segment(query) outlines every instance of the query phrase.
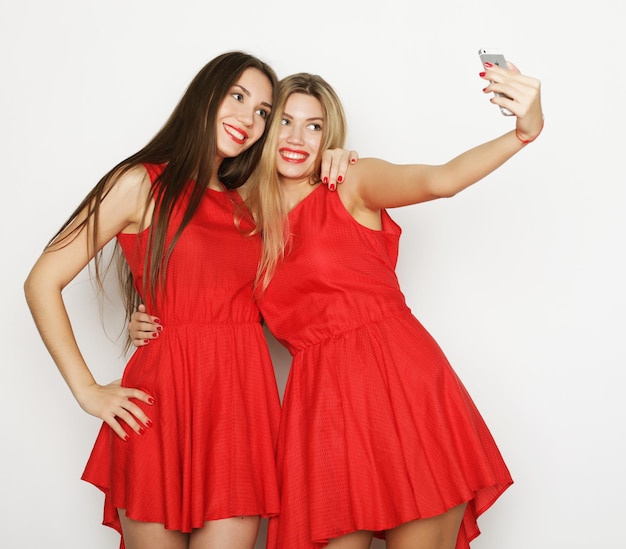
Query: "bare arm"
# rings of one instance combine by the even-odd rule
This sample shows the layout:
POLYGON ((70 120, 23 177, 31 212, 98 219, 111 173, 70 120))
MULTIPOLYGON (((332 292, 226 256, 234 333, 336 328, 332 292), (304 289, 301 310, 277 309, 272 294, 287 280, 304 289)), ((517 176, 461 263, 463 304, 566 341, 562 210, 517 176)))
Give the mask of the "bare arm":
MULTIPOLYGON (((147 176, 143 168, 135 168, 118 180, 102 202, 98 229, 99 239, 95 250, 86 227, 65 240, 58 239, 39 257, 25 281, 24 288, 27 302, 36 325, 45 345, 76 400, 85 411, 104 420, 124 439, 128 436, 116 418, 122 419, 138 433, 142 429, 137 420, 148 426, 149 420, 138 406, 128 399, 135 398, 148 402, 152 397, 136 389, 123 388, 116 382, 106 386, 98 386, 79 349, 63 299, 62 291, 79 273, 102 247, 122 231, 132 231, 139 226, 149 184, 145 180, 147 176)), ((68 234, 85 216, 84 211, 64 233, 68 234)))
POLYGON ((454 195, 480 180, 497 168, 526 146, 525 141, 533 140, 541 131, 543 124, 543 116, 540 97, 540 81, 523 75, 512 64, 509 70, 494 66, 480 74, 483 79, 494 81, 484 89, 485 93, 496 92, 506 94, 511 98, 493 97, 491 101, 512 111, 516 116, 516 129, 497 138, 472 148, 442 165, 396 165, 377 159, 363 159, 349 171, 350 183, 354 183, 353 199, 365 209, 371 210, 403 206, 454 195))

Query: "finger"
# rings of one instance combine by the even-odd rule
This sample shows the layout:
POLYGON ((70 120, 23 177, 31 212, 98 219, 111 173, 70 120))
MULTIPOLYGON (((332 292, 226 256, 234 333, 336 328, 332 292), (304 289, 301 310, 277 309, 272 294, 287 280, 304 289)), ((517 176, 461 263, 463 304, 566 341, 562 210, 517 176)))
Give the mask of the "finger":
POLYGON ((115 416, 104 420, 115 433, 124 441, 128 441, 130 437, 120 424, 116 419, 115 416))
MULTIPOLYGON (((134 388, 126 388, 125 395, 127 399, 135 399, 143 402, 149 405, 153 405, 155 403, 155 399, 151 395, 144 391, 140 389, 134 388)), ((132 406, 136 406, 135 404, 131 402, 132 406)))
POLYGON ((342 149, 336 149, 331 151, 331 157, 332 161, 330 165, 328 187, 330 191, 335 191, 337 183, 342 183, 347 169, 350 154, 342 149))
POLYGON ((515 74, 521 74, 521 72, 517 67, 515 64, 508 60, 507 59, 507 63, 509 70, 515 74))
POLYGON ((131 339, 131 342, 133 346, 137 347, 141 347, 145 346, 149 344, 151 340, 146 338, 147 339, 131 339))
POLYGON ((484 66, 487 80, 497 80, 505 78, 508 74, 510 76, 520 74, 520 70, 511 63, 509 61, 507 67, 498 66, 500 65, 486 63, 484 66))
POLYGON ((332 151, 328 150, 324 150, 322 154, 322 158, 320 168, 320 181, 324 184, 329 184, 330 173, 332 161, 332 151))
MULTIPOLYGON (((125 405, 118 408, 115 413, 115 417, 118 422, 121 421, 125 423, 129 428, 137 434, 141 435, 145 432, 146 428, 140 424, 138 420, 125 406, 132 408, 132 403, 127 400, 125 405)), ((135 405, 134 405, 137 409, 139 408, 135 405)))
POLYGON ((160 319, 154 316, 148 314, 145 306, 143 303, 138 305, 137 311, 133 312, 131 316, 131 322, 142 322, 150 324, 155 324, 160 325, 160 319))
POLYGON ((140 339, 154 339, 159 337, 160 333, 153 325, 152 327, 145 328, 138 330, 129 330, 130 332, 131 338, 140 339))
POLYGON ((160 325, 148 322, 140 322, 135 320, 131 320, 128 325, 129 334, 133 337, 138 337, 136 338, 147 336, 154 337, 149 334, 163 331, 163 327, 160 325))
POLYGON ((490 100, 490 102, 506 110, 511 112, 514 116, 519 117, 520 113, 519 109, 520 105, 519 103, 503 95, 494 95, 490 100))
POLYGON ((124 398, 115 411, 115 415, 126 423, 132 429, 138 434, 143 434, 148 427, 152 426, 152 422, 150 418, 139 405, 136 404, 132 399, 140 400, 150 405, 154 404, 154 399, 145 392, 138 389, 128 389, 129 398, 124 398))
POLYGON ((510 81, 512 82, 492 84, 485 89, 489 92, 493 92, 504 97, 492 97, 492 103, 502 106, 511 110, 519 117, 523 117, 534 110, 540 110, 538 98, 539 98, 539 89, 526 84, 526 82, 518 81, 510 81))
POLYGON ((351 151, 350 152, 350 164, 356 164, 359 158, 358 152, 354 150, 353 150, 351 151))
MULTIPOLYGON (((338 166, 337 177, 336 179, 337 183, 342 183, 345 179, 347 172, 351 162, 352 155, 352 151, 343 151, 338 160, 337 164, 338 166)), ((333 191, 335 187, 331 188, 331 183, 329 183, 329 189, 333 191)))
POLYGON ((136 347, 140 347, 144 346, 148 344, 153 340, 159 337, 160 332, 156 331, 151 331, 133 330, 129 328, 129 336, 132 344, 136 347))
POLYGON ((134 311, 131 316, 131 322, 144 324, 149 325, 158 324, 160 323, 159 319, 144 312, 134 311))

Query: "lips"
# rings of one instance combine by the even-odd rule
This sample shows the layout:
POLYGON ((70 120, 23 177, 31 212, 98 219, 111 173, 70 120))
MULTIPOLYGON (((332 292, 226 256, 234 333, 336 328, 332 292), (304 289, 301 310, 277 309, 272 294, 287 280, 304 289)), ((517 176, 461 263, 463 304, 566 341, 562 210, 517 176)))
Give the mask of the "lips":
POLYGON ((232 140, 241 145, 243 145, 248 138, 249 137, 247 133, 235 127, 225 123, 224 122, 223 126, 226 132, 232 140))
POLYGON ((287 162, 294 163, 300 163, 305 161, 309 158, 310 154, 304 151, 285 148, 279 149, 279 153, 283 159, 287 162))

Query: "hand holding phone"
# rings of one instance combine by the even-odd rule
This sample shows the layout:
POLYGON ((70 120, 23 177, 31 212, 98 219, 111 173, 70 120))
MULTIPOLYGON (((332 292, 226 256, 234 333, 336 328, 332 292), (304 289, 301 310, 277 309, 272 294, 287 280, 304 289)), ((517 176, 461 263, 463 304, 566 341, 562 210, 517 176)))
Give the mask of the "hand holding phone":
MULTIPOLYGON (((508 66, 505 58, 501 51, 494 49, 489 49, 481 48, 478 52, 482 65, 486 62, 505 68, 508 68, 508 66)), ((500 107, 501 113, 506 116, 514 116, 514 113, 504 107, 500 107)), ((504 94, 496 93, 496 95, 507 97, 504 94)))

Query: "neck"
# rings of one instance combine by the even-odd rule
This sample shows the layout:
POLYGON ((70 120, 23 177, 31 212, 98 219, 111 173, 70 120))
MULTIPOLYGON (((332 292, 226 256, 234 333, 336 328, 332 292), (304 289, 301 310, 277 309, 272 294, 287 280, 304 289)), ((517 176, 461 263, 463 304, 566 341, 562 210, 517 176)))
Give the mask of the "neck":
POLYGON ((295 207, 315 189, 316 185, 311 183, 312 179, 310 178, 296 180, 282 177, 279 178, 283 197, 289 211, 295 207))
POLYGON ((219 191, 223 191, 224 187, 220 180, 219 181, 218 172, 219 168, 223 159, 218 155, 215 160, 215 163, 211 177, 211 178, 207 186, 210 189, 219 191))

